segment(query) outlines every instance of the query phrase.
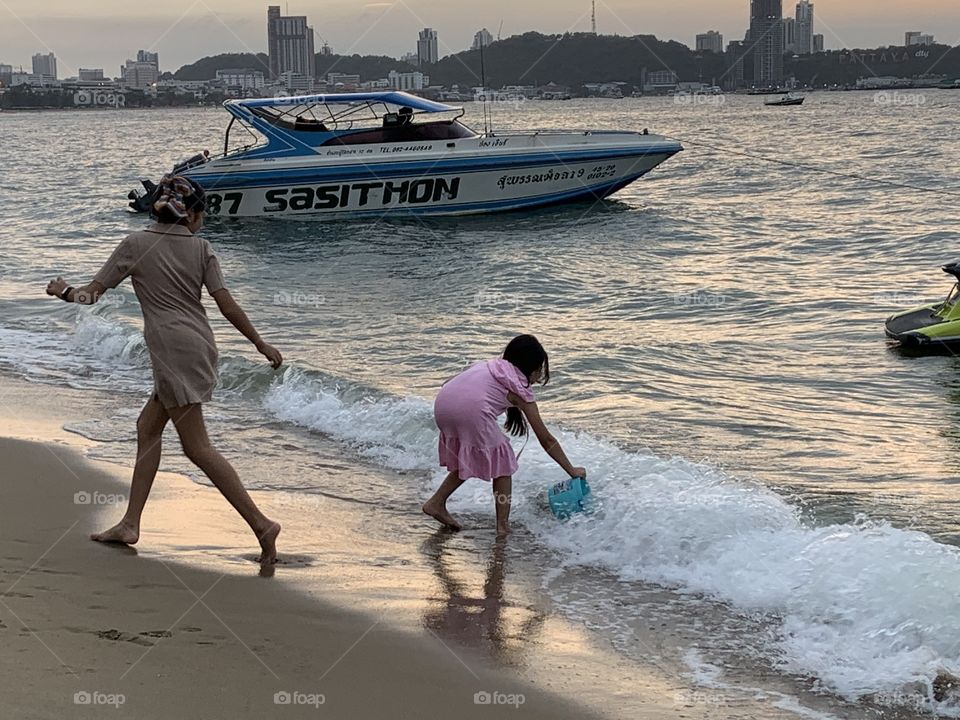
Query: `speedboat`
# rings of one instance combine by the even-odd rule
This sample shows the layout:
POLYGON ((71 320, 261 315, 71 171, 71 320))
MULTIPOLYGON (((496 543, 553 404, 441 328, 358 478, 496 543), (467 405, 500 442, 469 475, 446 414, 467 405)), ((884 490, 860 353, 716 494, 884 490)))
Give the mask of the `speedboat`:
POLYGON ((794 106, 798 106, 803 104, 805 100, 805 96, 799 96, 788 93, 787 94, 778 99, 765 101, 765 106, 781 107, 794 106))
MULTIPOLYGON (((223 106, 232 116, 221 155, 198 154, 173 169, 204 187, 209 214, 228 217, 321 214, 380 215, 399 211, 426 214, 464 214, 514 210, 578 200, 605 198, 635 181, 683 149, 679 142, 649 133, 605 130, 477 133, 461 122, 464 109, 399 92, 372 92, 226 101, 223 106), (236 126, 246 131, 243 142, 236 142, 236 126)), ((143 179, 144 192, 130 192, 131 209, 148 212, 156 196, 156 184, 143 179)))
POLYGON ((925 350, 941 350, 960 349, 960 280, 960 261, 942 266, 942 270, 957 280, 944 302, 921 306, 890 316, 886 321, 885 330, 888 337, 899 342, 903 347, 925 350))

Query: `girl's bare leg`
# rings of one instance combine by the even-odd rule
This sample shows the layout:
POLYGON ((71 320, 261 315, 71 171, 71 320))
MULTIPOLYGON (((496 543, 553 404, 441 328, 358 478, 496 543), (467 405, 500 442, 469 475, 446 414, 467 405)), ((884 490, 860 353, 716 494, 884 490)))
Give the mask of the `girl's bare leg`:
POLYGON ((211 444, 205 426, 201 405, 197 404, 168 410, 178 432, 185 454, 212 482, 249 525, 256 535, 262 550, 261 563, 270 564, 276 561, 276 539, 281 529, 280 524, 268 519, 258 508, 243 486, 234 468, 211 444))
POLYGON ((432 517, 447 527, 457 531, 463 528, 451 515, 446 508, 447 499, 465 482, 459 476, 457 472, 450 472, 436 492, 422 507, 423 512, 432 517))
POLYGON ((155 395, 145 405, 137 421, 137 455, 126 514, 118 524, 106 531, 91 535, 94 541, 134 545, 139 539, 141 517, 160 464, 163 432, 170 418, 155 395))
POLYGON ((493 479, 493 491, 496 508, 497 536, 502 538, 511 532, 509 521, 512 499, 512 476, 504 476, 493 479))

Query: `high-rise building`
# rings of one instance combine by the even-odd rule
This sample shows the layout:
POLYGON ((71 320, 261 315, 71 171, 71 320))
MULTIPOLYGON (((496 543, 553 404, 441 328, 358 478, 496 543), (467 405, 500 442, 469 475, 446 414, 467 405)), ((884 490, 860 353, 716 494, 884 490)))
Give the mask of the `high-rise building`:
POLYGON ((782 86, 784 74, 784 58, 782 0, 751 0, 751 20, 748 41, 752 48, 754 70, 753 77, 754 85, 759 88, 776 88, 782 86))
POLYGON ((417 45, 418 62, 421 67, 425 65, 431 65, 437 63, 439 59, 438 38, 438 32, 430 28, 426 28, 419 32, 419 39, 417 45))
POLYGON ((58 76, 57 69, 57 60, 55 54, 52 53, 46 54, 39 53, 32 56, 33 75, 46 76, 56 80, 58 76))
POLYGON ((708 51, 718 53, 723 53, 723 35, 717 31, 712 30, 705 33, 696 35, 696 49, 698 52, 703 51, 708 51))
POLYGON ((159 81, 160 77, 158 66, 152 62, 144 62, 128 59, 125 64, 120 68, 121 80, 122 84, 127 87, 139 89, 145 89, 155 84, 159 81))
POLYGON ((139 50, 137 54, 137 62, 147 63, 155 65, 159 70, 159 57, 158 53, 143 50, 139 50))
POLYGON ((744 41, 730 41, 727 46, 725 55, 726 63, 726 71, 724 75, 724 87, 728 90, 734 90, 745 85, 745 45, 744 41))
POLYGON ((784 51, 787 53, 797 53, 798 49, 797 40, 797 24, 794 18, 785 17, 783 21, 784 51))
POLYGON ((4 86, 9 86, 12 84, 13 66, 5 64, 0 64, 0 83, 4 86))
POLYGON ((814 34, 812 38, 812 53, 822 53, 825 49, 824 38, 823 34, 814 34))
POLYGON ((472 47, 472 50, 478 50, 482 47, 486 47, 492 44, 493 40, 492 34, 485 27, 475 34, 472 47))
POLYGON ((918 31, 908 31, 905 35, 905 47, 924 45, 933 45, 935 41, 933 35, 928 34, 924 34, 918 31))
POLYGON ((271 78, 277 79, 286 72, 312 79, 316 73, 315 67, 314 30, 308 24, 307 16, 283 16, 279 6, 269 6, 267 16, 269 61, 271 78))
POLYGON ((810 54, 813 50, 813 46, 812 42, 814 26, 814 4, 808 0, 800 0, 796 7, 796 14, 795 18, 796 28, 796 53, 802 55, 810 54))
POLYGON ((160 77, 158 53, 139 49, 136 60, 128 59, 120 69, 122 83, 128 87, 144 89, 157 83, 160 77))

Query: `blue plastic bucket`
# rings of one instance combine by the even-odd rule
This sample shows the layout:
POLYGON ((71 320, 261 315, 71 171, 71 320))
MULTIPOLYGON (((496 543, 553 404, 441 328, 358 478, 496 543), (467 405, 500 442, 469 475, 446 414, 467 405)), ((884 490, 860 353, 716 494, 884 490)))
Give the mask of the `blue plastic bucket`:
POLYGON ((559 518, 564 519, 575 513, 586 509, 591 490, 586 480, 582 478, 570 478, 553 484, 547 491, 547 498, 552 512, 559 518))

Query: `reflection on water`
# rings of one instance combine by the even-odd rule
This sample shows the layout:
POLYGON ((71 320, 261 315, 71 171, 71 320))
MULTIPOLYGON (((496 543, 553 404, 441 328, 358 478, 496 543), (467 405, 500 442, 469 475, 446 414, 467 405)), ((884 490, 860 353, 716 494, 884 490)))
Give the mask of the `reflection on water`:
POLYGON ((509 562, 507 552, 507 540, 499 538, 494 541, 484 569, 482 583, 476 578, 459 577, 451 566, 464 567, 450 556, 458 550, 450 546, 456 535, 441 528, 423 543, 422 551, 435 576, 441 595, 430 600, 430 607, 423 615, 422 624, 445 641, 480 650, 507 664, 518 665, 522 663, 526 645, 535 641, 542 629, 547 614, 536 608, 517 604, 510 600, 506 582, 509 574, 509 562))

